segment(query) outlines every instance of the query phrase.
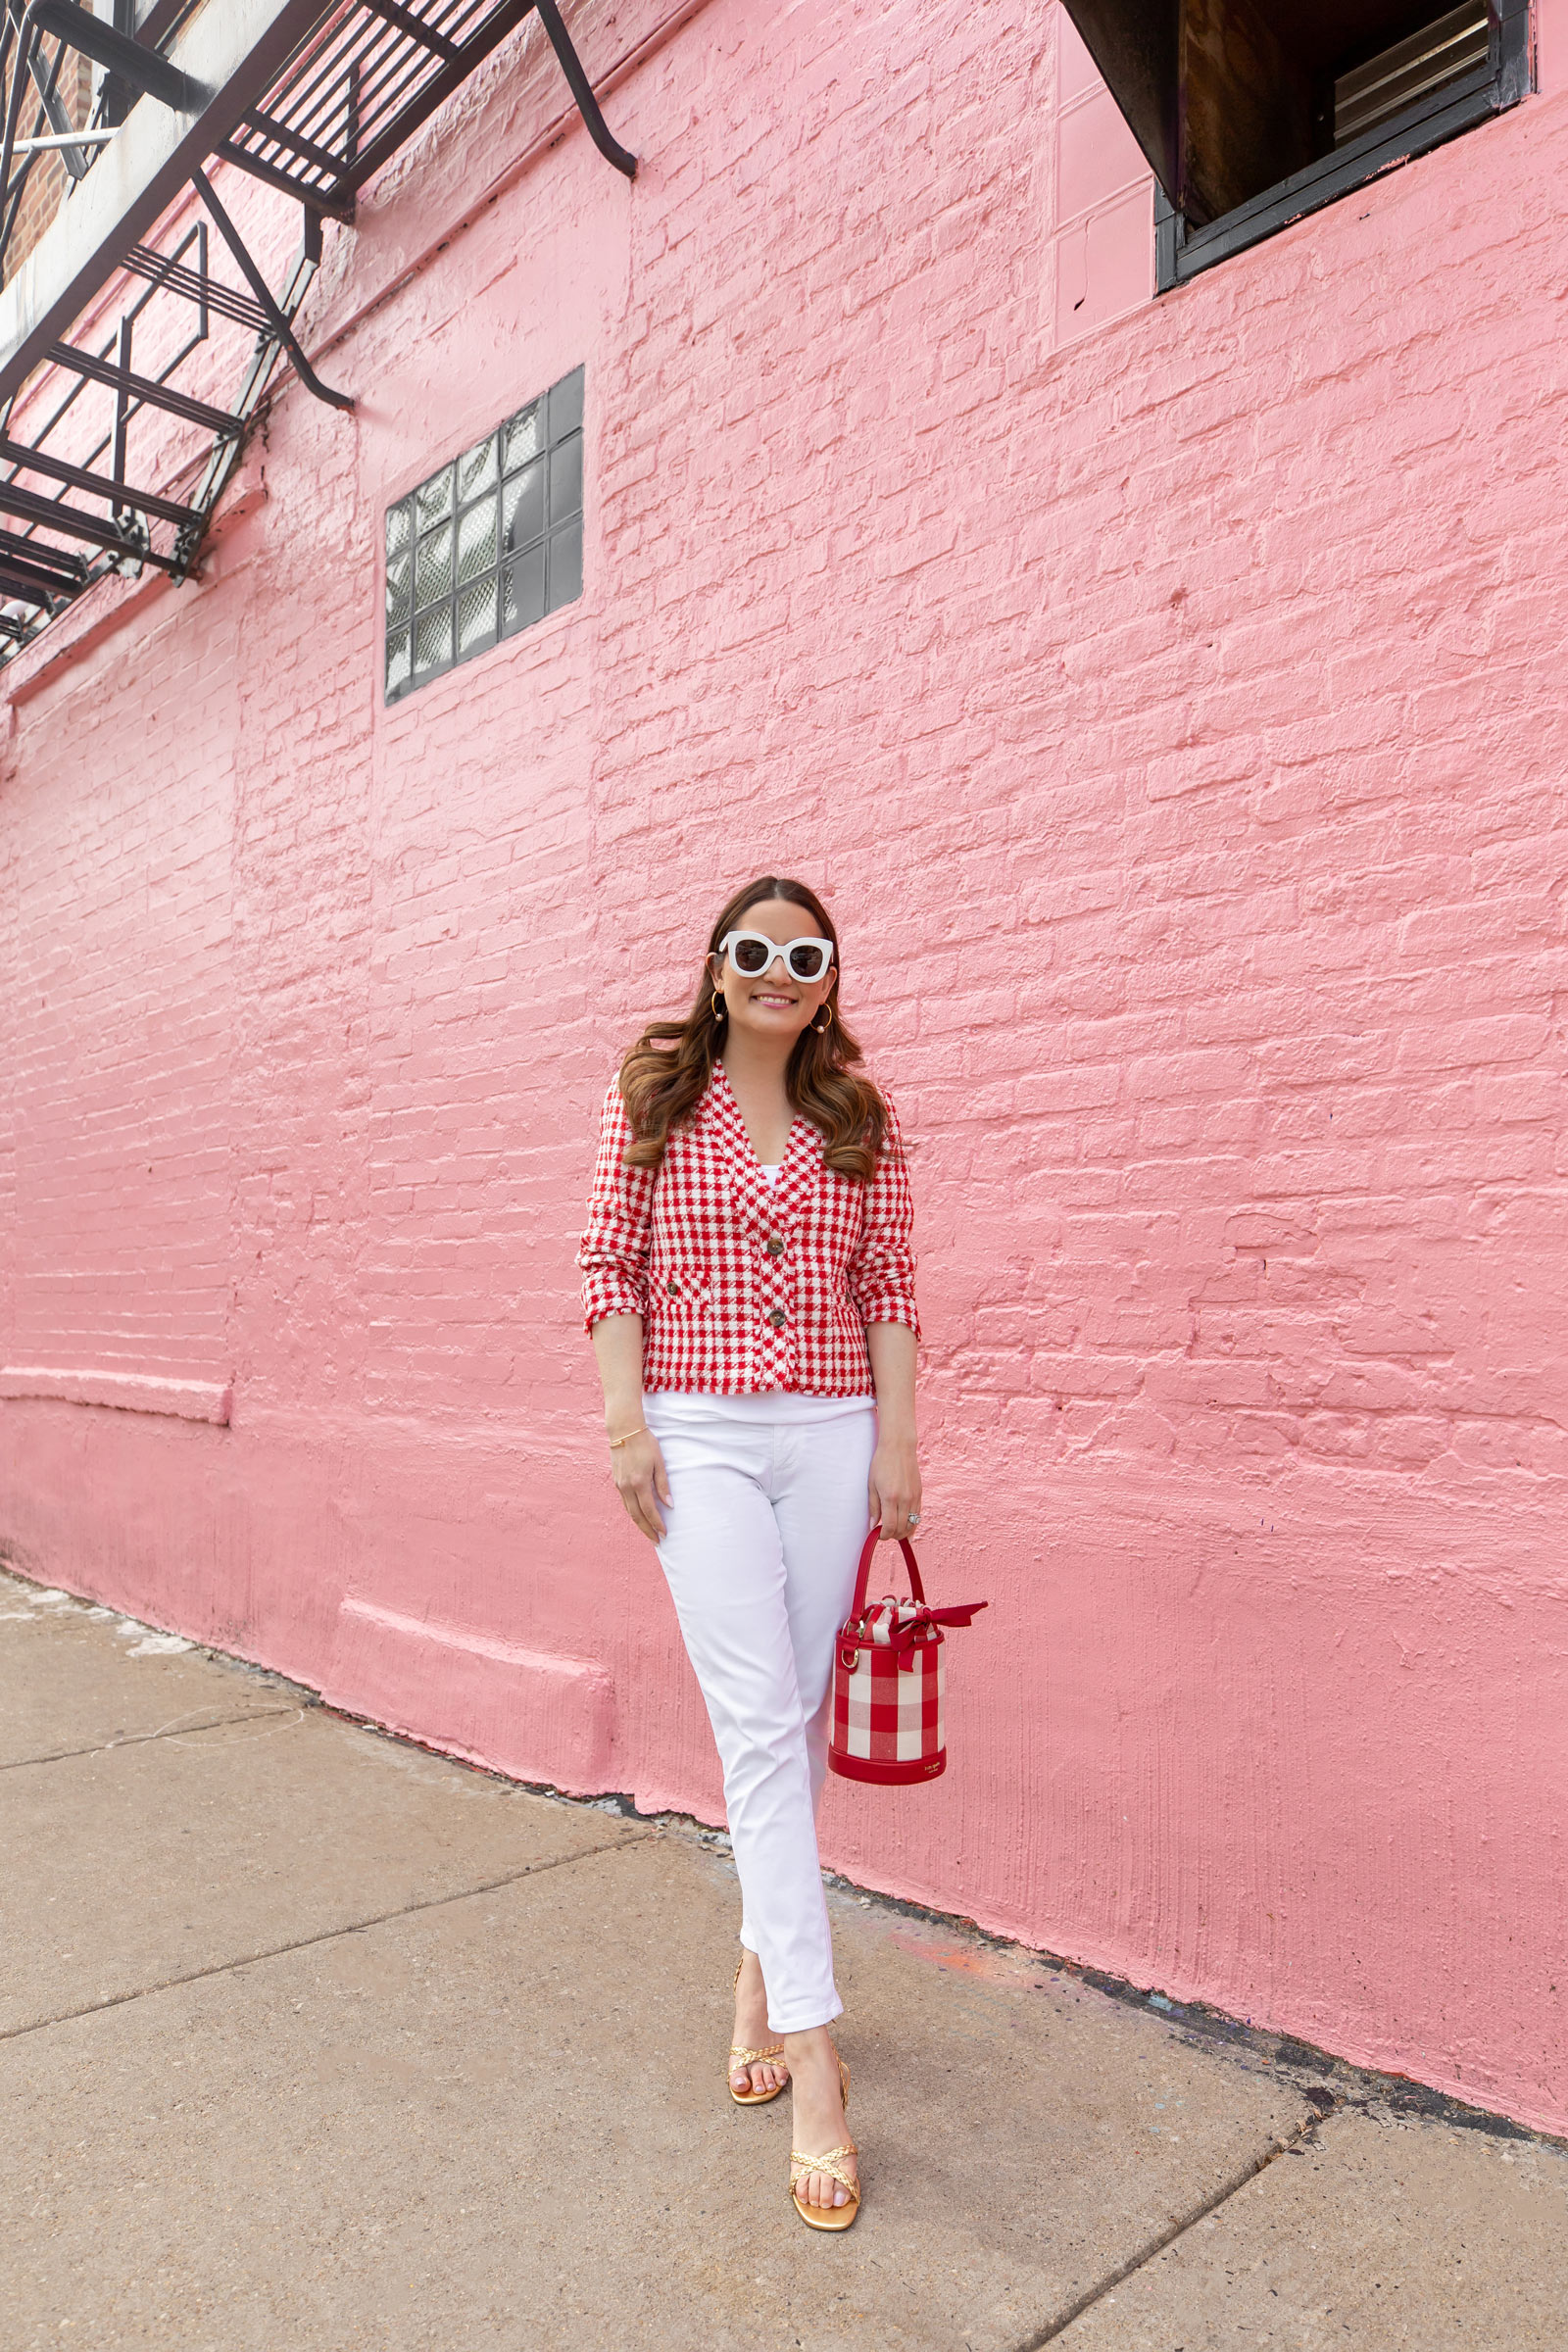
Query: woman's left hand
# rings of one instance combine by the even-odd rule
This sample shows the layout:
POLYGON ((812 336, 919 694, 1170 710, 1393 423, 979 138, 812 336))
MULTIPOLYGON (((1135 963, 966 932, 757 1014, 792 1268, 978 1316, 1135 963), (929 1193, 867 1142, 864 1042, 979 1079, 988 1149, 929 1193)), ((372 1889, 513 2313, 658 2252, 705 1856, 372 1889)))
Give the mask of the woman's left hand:
POLYGON ((912 1437, 879 1439, 870 1466, 868 1501, 872 1522, 880 1522, 882 1538, 897 1540, 912 1535, 920 1510, 921 1483, 915 1441, 912 1437))

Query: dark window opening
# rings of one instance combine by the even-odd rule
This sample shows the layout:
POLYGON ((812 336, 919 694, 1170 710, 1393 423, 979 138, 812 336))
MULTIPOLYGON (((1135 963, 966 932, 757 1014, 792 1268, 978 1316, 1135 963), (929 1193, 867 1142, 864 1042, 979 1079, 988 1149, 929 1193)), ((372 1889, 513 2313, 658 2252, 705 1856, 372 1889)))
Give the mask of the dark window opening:
POLYGON ((1471 5, 1458 7, 1334 77, 1331 95, 1332 119, 1328 123, 1336 149, 1368 130, 1377 129, 1408 106, 1444 90, 1455 79, 1488 67, 1489 25, 1487 9, 1473 0, 1471 5))
POLYGON ((1355 188, 1390 166, 1433 147, 1521 99, 1529 84, 1529 0, 1471 0, 1445 8, 1424 0, 1066 0, 1068 11, 1157 174, 1158 285, 1162 291, 1355 188))
POLYGON ((390 703, 582 595, 583 420, 584 371, 580 367, 386 512, 385 523, 385 696, 390 703))

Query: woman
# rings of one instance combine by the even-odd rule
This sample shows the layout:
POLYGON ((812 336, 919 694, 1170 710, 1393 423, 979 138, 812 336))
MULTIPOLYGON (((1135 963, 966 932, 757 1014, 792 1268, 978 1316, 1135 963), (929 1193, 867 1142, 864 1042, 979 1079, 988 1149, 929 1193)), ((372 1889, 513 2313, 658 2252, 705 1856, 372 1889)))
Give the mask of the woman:
POLYGON ((848 2082, 827 2028, 839 2014, 814 1819, 825 1771, 835 1632, 848 1612, 867 1527, 901 1539, 918 1524, 920 1488, 914 1416, 916 1323, 907 1173, 892 1105, 855 1069, 862 1054, 840 1017, 838 938, 822 904, 802 883, 766 876, 738 893, 718 915, 691 1014, 652 1024, 630 1051, 606 1100, 598 1164, 581 1252, 585 1313, 602 1374, 612 1475, 633 1524, 657 1545, 718 1746, 743 1904, 729 2087, 738 2104, 764 2104, 792 2082, 795 2107, 790 2187, 800 2215, 814 2229, 847 2230, 859 2211, 858 2165, 843 2114, 848 2082))

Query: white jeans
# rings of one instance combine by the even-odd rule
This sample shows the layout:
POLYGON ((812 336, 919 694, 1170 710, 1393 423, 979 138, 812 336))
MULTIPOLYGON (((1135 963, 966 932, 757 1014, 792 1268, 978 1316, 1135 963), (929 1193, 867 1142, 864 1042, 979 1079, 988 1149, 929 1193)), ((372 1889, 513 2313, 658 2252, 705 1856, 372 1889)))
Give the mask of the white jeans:
POLYGON ((663 1452, 671 1495, 660 1554, 722 1763, 728 1824, 744 1900, 740 1942, 760 1957, 773 2034, 808 2031, 840 2015, 816 1840, 815 1812, 827 1767, 834 1638, 851 1604, 858 1556, 868 1528, 867 1480, 878 1426, 871 1399, 654 1394, 645 1397, 645 1417, 663 1452))

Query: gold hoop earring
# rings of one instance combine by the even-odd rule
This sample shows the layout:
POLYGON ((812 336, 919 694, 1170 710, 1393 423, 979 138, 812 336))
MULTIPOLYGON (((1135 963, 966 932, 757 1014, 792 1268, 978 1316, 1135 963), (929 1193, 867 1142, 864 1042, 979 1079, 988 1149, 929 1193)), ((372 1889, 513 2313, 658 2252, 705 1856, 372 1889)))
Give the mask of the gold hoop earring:
POLYGON ((824 1005, 821 1017, 810 1025, 814 1033, 821 1035, 827 1034, 832 1025, 832 1013, 830 1005, 824 1005))
POLYGON ((715 1023, 720 1020, 727 1014, 727 1004, 722 992, 714 990, 710 1015, 715 1023))

